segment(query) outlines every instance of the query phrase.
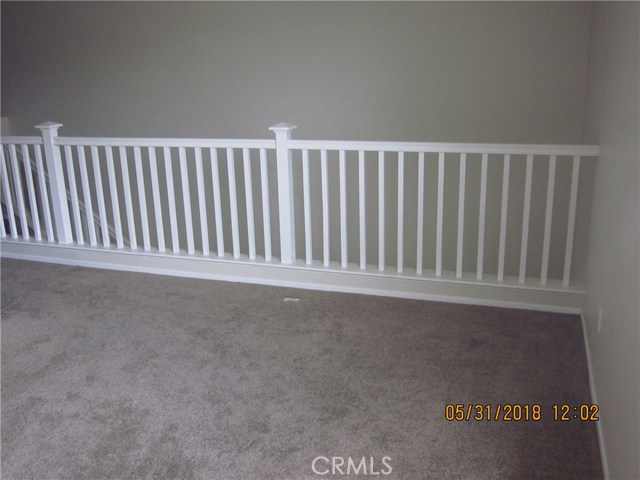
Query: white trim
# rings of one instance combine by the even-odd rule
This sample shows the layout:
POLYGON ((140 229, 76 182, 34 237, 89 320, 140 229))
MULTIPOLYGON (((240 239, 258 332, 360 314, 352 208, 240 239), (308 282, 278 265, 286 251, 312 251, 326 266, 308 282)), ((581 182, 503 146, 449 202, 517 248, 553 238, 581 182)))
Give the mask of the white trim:
POLYGON ((42 137, 36 136, 2 136, 0 139, 0 144, 19 144, 38 145, 42 145, 43 141, 42 137))
MULTIPOLYGON (((100 137, 66 137, 57 137, 55 144, 61 146, 68 145, 97 146, 156 147, 173 148, 178 147, 193 148, 191 147, 210 148, 228 148, 275 149, 275 140, 269 139, 208 139, 186 138, 134 138, 122 137, 118 138, 100 137)), ((22 137, 6 138, 2 138, 2 143, 14 143, 15 138, 24 138, 22 137)))
MULTIPOLYGON (((470 153, 503 154, 522 155, 526 154, 593 157, 599 156, 599 147, 590 145, 561 145, 466 143, 410 142, 352 141, 313 140, 290 140, 289 149, 300 150, 359 150, 368 151, 470 153)), ((218 139, 196 138, 141 138, 119 137, 77 137, 65 136, 56 138, 55 144, 61 146, 67 145, 100 146, 179 147, 258 148, 275 149, 275 139, 218 139)), ((1 136, 0 144, 43 144, 42 137, 28 136, 1 136)))
POLYGON ((289 141, 289 148, 295 150, 330 150, 404 152, 460 153, 477 154, 546 155, 594 157, 599 156, 599 147, 588 145, 547 145, 469 143, 401 142, 355 141, 307 140, 295 140, 289 141))
MULTIPOLYGON (((583 311, 580 315, 582 327, 588 374, 588 379, 591 399, 591 403, 595 404, 599 404, 593 371, 589 340, 586 324, 586 319, 583 311)), ((596 428, 603 471, 604 479, 607 480, 611 478, 606 452, 605 444, 601 425, 602 417, 596 424, 596 428)))
POLYGON ((455 272, 447 272, 447 278, 436 278, 432 276, 416 277, 412 270, 402 274, 381 274, 372 267, 371 271, 361 271, 358 265, 349 265, 350 269, 328 269, 315 262, 311 268, 300 261, 293 265, 282 265, 263 261, 235 260, 228 258, 212 258, 199 255, 186 256, 165 253, 143 252, 131 252, 107 248, 90 248, 67 245, 52 245, 45 242, 30 242, 3 240, 0 256, 4 257, 90 267, 208 279, 318 290, 386 296, 448 302, 576 314, 581 313, 584 292, 573 289, 538 288, 532 285, 499 284, 486 278, 482 283, 470 278, 456 279, 455 272))

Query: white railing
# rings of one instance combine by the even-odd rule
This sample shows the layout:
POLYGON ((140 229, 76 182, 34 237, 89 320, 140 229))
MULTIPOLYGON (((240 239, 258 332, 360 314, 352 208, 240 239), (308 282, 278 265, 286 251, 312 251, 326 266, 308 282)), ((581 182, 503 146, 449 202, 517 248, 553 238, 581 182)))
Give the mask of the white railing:
POLYGON ((51 226, 51 217, 48 197, 51 196, 55 230, 49 228, 47 240, 62 244, 74 244, 80 246, 110 248, 113 242, 118 249, 180 253, 185 245, 187 255, 199 254, 207 256, 211 254, 209 230, 215 231, 217 257, 225 257, 225 224, 222 211, 222 192, 227 193, 226 204, 228 210, 233 258, 241 258, 241 237, 236 178, 236 154, 241 156, 244 168, 244 188, 247 223, 242 240, 248 243, 248 259, 256 259, 252 175, 248 174, 254 155, 260 159, 260 183, 263 187, 262 204, 264 224, 264 259, 271 261, 271 216, 267 174, 267 153, 275 148, 274 140, 235 140, 88 138, 56 137, 58 124, 42 124, 43 137, 7 137, 2 139, 4 150, 0 152, 2 164, 3 199, 11 226, 7 235, 16 240, 20 232, 24 241, 30 238, 28 225, 32 226, 36 241, 42 240, 39 218, 41 212, 51 226), (27 175, 32 155, 36 158, 36 174, 40 180, 38 196, 31 188, 27 209, 22 187, 26 179, 29 186, 33 175, 27 175), (221 190, 219 156, 225 157, 225 175, 228 181, 221 190), (19 206, 21 232, 16 227, 14 203, 19 206), (43 139, 45 147, 46 170, 41 160, 43 139), (197 204, 192 208, 191 191, 197 192, 197 204), (194 234, 194 222, 198 222, 198 239, 194 234), (31 211, 32 222, 27 222, 26 211, 31 211), (190 169, 196 169, 195 182, 190 173, 190 169), (174 159, 178 161, 179 173, 175 172, 174 159), (94 218, 94 208, 98 213, 98 226, 94 218), (178 173, 180 186, 173 179, 178 173), (207 194, 212 195, 212 202, 207 201, 207 194), (193 210, 197 210, 198 218, 194 219, 193 210), (205 181, 205 163, 208 175, 205 181), (215 226, 209 221, 215 217, 215 226))
POLYGON ((58 137, 59 124, 48 122, 39 126, 42 137, 3 137, 0 151, 3 216, 1 235, 5 241, 38 242, 81 248, 214 259, 237 260, 303 268, 466 282, 563 288, 570 287, 581 158, 598 156, 598 147, 586 146, 317 141, 291 140, 292 125, 281 124, 271 127, 275 140, 101 138, 58 137))
POLYGON ((524 192, 522 209, 520 213, 521 229, 517 275, 518 283, 526 283, 529 260, 529 232, 532 207, 533 168, 535 162, 547 169, 543 243, 538 280, 541 285, 548 285, 554 211, 564 210, 566 221, 563 231, 556 228, 555 243, 564 236, 562 285, 568 286, 570 282, 580 163, 580 158, 597 156, 597 147, 556 145, 515 145, 325 141, 295 141, 288 142, 289 149, 301 152, 303 177, 305 260, 308 265, 312 265, 312 232, 310 218, 309 151, 318 151, 322 192, 322 265, 330 266, 329 237, 329 202, 327 165, 329 153, 334 151, 339 170, 340 266, 346 269, 349 263, 347 210, 347 193, 346 164, 348 155, 357 156, 358 196, 358 220, 359 242, 359 268, 364 270, 369 262, 367 255, 367 212, 366 185, 367 165, 377 166, 377 261, 378 271, 386 271, 389 266, 387 242, 389 238, 387 213, 390 202, 397 206, 395 229, 395 259, 390 259, 397 273, 403 273, 407 265, 405 257, 406 232, 410 229, 415 236, 415 274, 422 275, 425 269, 423 248, 425 217, 435 218, 435 249, 430 275, 441 278, 444 269, 443 246, 447 243, 456 242, 455 264, 447 266, 459 279, 468 271, 463 268, 465 221, 469 211, 466 201, 468 161, 480 164, 478 206, 470 213, 477 216, 477 241, 471 248, 476 254, 475 277, 481 281, 486 274, 484 266, 487 214, 487 186, 489 162, 500 165, 501 172, 492 172, 501 179, 501 204, 492 213, 499 214, 499 240, 496 268, 493 272, 499 282, 504 282, 506 265, 507 228, 510 198, 515 197, 519 188, 524 192), (570 166, 569 193, 564 205, 554 205, 558 161, 570 166), (457 230, 454 238, 445 238, 444 210, 447 205, 457 216, 457 230), (457 177, 457 197, 445 199, 445 174, 450 168, 457 177), (431 173, 437 180, 435 202, 425 202, 425 178, 431 173), (390 200, 386 192, 390 170, 397 170, 397 185, 390 200), (409 200, 414 203, 416 224, 408 227, 404 220, 409 200), (510 174, 511 165, 518 161, 525 170, 524 177, 519 179, 510 174), (405 191, 408 182, 413 182, 416 198, 411 200, 405 191), (405 172, 405 166, 409 161, 413 164, 416 177, 410 178, 405 172), (436 159, 431 170, 426 169, 427 157, 431 153, 436 159), (515 180, 521 180, 516 189, 509 185, 515 180), (395 164, 389 168, 388 161, 395 164))

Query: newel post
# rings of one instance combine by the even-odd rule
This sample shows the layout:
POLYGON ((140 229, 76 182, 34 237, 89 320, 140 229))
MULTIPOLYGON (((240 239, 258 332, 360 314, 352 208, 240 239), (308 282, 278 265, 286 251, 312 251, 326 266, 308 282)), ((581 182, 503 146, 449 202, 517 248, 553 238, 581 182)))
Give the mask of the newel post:
POLYGON ((275 133, 277 168, 277 177, 279 208, 280 230, 281 263, 285 264, 290 264, 294 263, 296 257, 295 250, 295 239, 293 197, 292 158, 288 143, 291 137, 291 132, 297 126, 284 123, 279 123, 268 128, 275 133))
POLYGON ((73 242, 72 231, 66 192, 63 168, 59 148, 55 143, 58 129, 62 124, 51 122, 45 122, 34 127, 41 130, 43 141, 45 160, 49 178, 49 183, 55 224, 56 236, 59 244, 69 244, 73 242))

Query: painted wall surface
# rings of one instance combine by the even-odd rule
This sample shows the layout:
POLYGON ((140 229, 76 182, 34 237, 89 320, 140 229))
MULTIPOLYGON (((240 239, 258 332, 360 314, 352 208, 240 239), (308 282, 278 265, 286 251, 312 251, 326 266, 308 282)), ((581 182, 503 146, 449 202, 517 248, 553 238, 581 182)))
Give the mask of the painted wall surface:
MULTIPOLYGON (((299 125, 293 138, 369 140, 533 143, 581 143, 586 80, 590 7, 588 3, 333 3, 294 3, 2 2, 2 116, 8 116, 12 135, 34 135, 34 125, 48 119, 65 124, 60 135, 273 138, 267 127, 282 120, 299 125)), ((501 180, 501 158, 494 158, 489 169, 485 272, 496 271, 501 180)), ((479 158, 469 164, 464 264, 466 271, 475 272, 478 229, 479 158)), ((520 245, 522 191, 514 183, 506 259, 517 269, 520 245)), ((357 172, 350 167, 349 176, 349 262, 358 262, 357 172)), ((366 181, 369 201, 368 262, 377 264, 375 155, 366 181)), ((454 206, 445 217, 444 233, 456 234, 457 159, 452 158, 445 176, 445 203, 454 206)), ((331 260, 339 260, 338 169, 331 166, 331 260)), ((397 170, 388 162, 386 225, 396 224, 397 170)), ((586 218, 580 215, 577 222, 574 275, 581 278, 586 218)), ((532 212, 530 249, 541 250, 544 207, 532 212)), ((562 233, 551 249, 550 276, 562 274, 564 245, 562 233)), ((425 226, 425 269, 434 264, 435 228, 429 218, 425 226)), ((556 199, 568 198, 569 159, 560 160, 556 199)), ((416 234, 406 230, 405 258, 407 265, 415 264, 416 234)), ((455 269, 456 246, 454 241, 444 243, 444 269, 455 269)), ((546 169, 535 170, 538 188, 532 194, 543 203, 546 192, 546 169)), ((387 259, 395 258, 396 236, 388 228, 387 259)), ((405 224, 415 229, 416 206, 406 206, 405 224)), ((304 245, 301 208, 296 216, 298 245, 304 245)), ((524 158, 514 160, 511 174, 524 176, 524 158)), ((540 264, 531 251, 527 273, 540 273, 540 264)), ((580 191, 589 192, 588 165, 585 169, 580 191)), ((415 178, 417 161, 407 161, 407 174, 415 178)), ((314 233, 322 231, 320 212, 314 216, 314 233)), ((314 242, 314 258, 322 258, 321 241, 314 242)), ((319 182, 319 163, 314 161, 312 181, 319 182)), ((416 198, 414 182, 407 185, 407 198, 416 198)), ((434 185, 428 184, 427 202, 433 202, 434 185)), ((272 225, 274 246, 278 244, 278 225, 272 225)), ((313 186, 314 202, 320 203, 320 188, 313 186)), ((438 176, 432 171, 427 173, 427 183, 438 176)), ((297 181, 297 199, 301 201, 301 186, 297 181)), ((553 212, 558 219, 567 213, 553 212)))
POLYGON ((586 328, 591 358, 595 391, 602 408, 601 427, 611 479, 640 479, 640 296, 640 187, 639 183, 640 145, 640 34, 640 5, 636 3, 603 3, 595 4, 593 10, 585 141, 601 144, 601 156, 598 160, 595 175, 587 270, 587 295, 585 307, 586 328), (599 308, 603 311, 601 327, 598 333, 599 308))
POLYGON ((589 10, 586 4, 501 3, 347 4, 210 3, 2 2, 2 116, 9 116, 14 134, 33 134, 33 125, 48 118, 64 124, 66 135, 232 137, 269 137, 267 127, 282 120, 299 125, 297 137, 376 140, 576 143, 580 141, 586 66, 589 10))

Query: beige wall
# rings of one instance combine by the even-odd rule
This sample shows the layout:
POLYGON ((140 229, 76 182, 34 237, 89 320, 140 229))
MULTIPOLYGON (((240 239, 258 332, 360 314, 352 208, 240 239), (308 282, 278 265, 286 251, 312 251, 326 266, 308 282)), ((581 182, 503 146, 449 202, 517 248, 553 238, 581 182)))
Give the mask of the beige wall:
MULTIPOLYGON (((581 139, 588 50, 589 5, 584 3, 318 3, 310 4, 146 3, 3 3, 2 8, 2 116, 9 116, 12 134, 34 134, 33 125, 47 119, 63 123, 62 135, 115 136, 272 137, 266 128, 280 120, 298 124, 294 138, 533 143, 579 143, 581 139)), ((492 167, 489 172, 488 208, 485 271, 496 271, 501 169, 492 167)), ((475 271, 479 182, 479 159, 469 165, 465 271, 475 271)), ((538 170, 539 184, 533 195, 541 201, 532 216, 528 272, 539 274, 546 180, 542 169, 538 170)), ((507 273, 517 273, 520 237, 516 206, 522 203, 521 188, 514 185, 510 218, 507 273)), ((456 235, 457 164, 455 160, 446 177, 445 233, 456 235)), ((331 259, 339 260, 337 181, 331 180, 331 259)), ((407 205, 405 258, 408 266, 415 262, 415 206, 407 205)), ((358 262, 357 199, 353 197, 350 220, 349 261, 358 262)), ((581 279, 586 217, 578 216, 574 274, 581 279)), ((564 240, 562 231, 552 245, 550 275, 561 276, 564 240)), ((393 163, 389 161, 387 226, 395 226, 395 181, 393 163)), ((434 266, 435 226, 428 219, 425 229, 425 269, 434 266)), ((376 211, 369 209, 369 263, 377 263, 376 211)), ((455 242, 444 243, 444 269, 455 270, 455 242)), ((376 169, 374 163, 367 178, 368 197, 376 206, 376 169)), ((396 237, 390 228, 386 240, 388 264, 394 265, 396 237)), ((568 197, 568 175, 558 177, 557 200, 568 197)), ((357 171, 349 171, 349 191, 357 195, 357 171)), ((316 209, 313 232, 321 232, 320 214, 316 209)), ((407 162, 407 174, 415 176, 415 159, 407 162)), ((406 186, 409 199, 416 197, 413 181, 406 186)), ((321 258, 321 242, 314 242, 315 258, 321 258)), ((523 158, 511 171, 523 175, 523 158)), ((559 164, 559 172, 568 172, 566 159, 559 164)), ((580 192, 589 192, 588 174, 580 192)), ((303 246, 302 228, 298 228, 298 245, 303 246)), ((296 224, 303 225, 300 208, 296 224)), ((314 195, 319 205, 319 186, 314 195)), ((314 167, 315 183, 320 171, 314 167)))
POLYGON ((587 298, 585 306, 586 327, 591 356, 595 391, 601 406, 601 426, 611 479, 640 479, 640 263, 640 197, 639 193, 640 135, 640 64, 640 26, 639 3, 597 3, 593 10, 587 113, 585 125, 585 140, 601 144, 601 154, 596 167, 587 269, 587 298), (599 308, 603 310, 601 329, 598 333, 599 308))
POLYGON ((33 125, 47 119, 63 122, 66 135, 123 136, 234 136, 269 137, 267 127, 282 120, 298 124, 297 138, 394 140, 572 143, 580 141, 587 60, 589 7, 583 3, 460 3, 318 3, 310 4, 123 2, 2 2, 2 116, 10 117, 14 134, 33 134, 33 125))

